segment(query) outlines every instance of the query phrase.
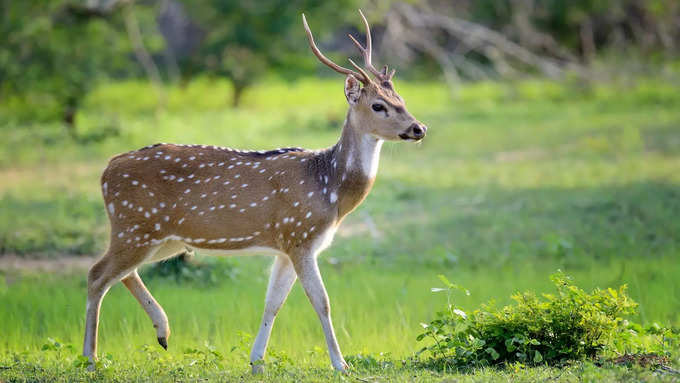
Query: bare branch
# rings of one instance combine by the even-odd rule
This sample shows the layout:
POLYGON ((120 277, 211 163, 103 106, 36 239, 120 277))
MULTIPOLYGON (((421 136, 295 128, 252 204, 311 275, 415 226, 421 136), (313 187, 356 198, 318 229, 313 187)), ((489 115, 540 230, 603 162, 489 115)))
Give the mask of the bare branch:
POLYGON ((123 10, 123 14, 127 32, 133 46, 136 57, 144 69, 151 82, 158 92, 159 99, 159 103, 162 107, 165 103, 165 94, 163 84, 160 73, 151 56, 144 45, 138 23, 134 13, 132 1, 126 4, 123 10))
MULTIPOLYGON (((537 68, 547 76, 554 77, 561 75, 564 69, 559 62, 550 58, 542 57, 508 39, 501 34, 484 26, 454 17, 446 16, 430 11, 422 11, 410 5, 400 4, 394 8, 413 29, 426 29, 439 28, 454 36, 464 44, 493 61, 499 71, 512 71, 504 55, 525 64, 537 68)), ((565 67, 582 73, 586 71, 575 63, 566 61, 561 64, 565 67)), ((432 49, 428 48, 429 54, 433 54, 432 49)), ((421 41, 424 46, 428 44, 421 41)), ((439 62, 440 59, 434 56, 439 62)))

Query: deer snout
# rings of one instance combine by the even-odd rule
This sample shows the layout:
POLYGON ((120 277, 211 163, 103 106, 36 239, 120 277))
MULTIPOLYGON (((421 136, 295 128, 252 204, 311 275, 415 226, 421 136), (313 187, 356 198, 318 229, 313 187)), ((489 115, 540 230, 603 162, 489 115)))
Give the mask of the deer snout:
POLYGON ((406 139, 420 140, 424 138, 426 134, 427 127, 420 123, 416 122, 411 124, 407 130, 403 133, 398 136, 403 139, 408 140, 406 139))

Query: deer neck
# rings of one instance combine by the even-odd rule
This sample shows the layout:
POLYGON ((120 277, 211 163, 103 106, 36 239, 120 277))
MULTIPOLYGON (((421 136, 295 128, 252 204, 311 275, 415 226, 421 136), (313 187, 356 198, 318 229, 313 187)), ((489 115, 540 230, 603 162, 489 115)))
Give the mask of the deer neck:
POLYGON ((331 196, 331 201, 337 198, 338 215, 340 219, 357 207, 371 190, 378 168, 379 156, 383 141, 370 134, 362 132, 363 129, 358 129, 351 110, 348 114, 339 142, 331 150, 330 167, 332 178, 329 182, 337 189, 337 197, 331 196))

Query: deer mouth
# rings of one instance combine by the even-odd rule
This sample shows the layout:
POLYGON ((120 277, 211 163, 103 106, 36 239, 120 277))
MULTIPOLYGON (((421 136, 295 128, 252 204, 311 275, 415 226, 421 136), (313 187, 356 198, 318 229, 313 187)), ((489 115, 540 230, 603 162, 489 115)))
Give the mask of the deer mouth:
POLYGON ((425 136, 418 138, 410 136, 406 133, 401 133, 400 135, 399 133, 399 138, 400 138, 405 141, 412 141, 417 142, 421 141, 424 137, 425 136))

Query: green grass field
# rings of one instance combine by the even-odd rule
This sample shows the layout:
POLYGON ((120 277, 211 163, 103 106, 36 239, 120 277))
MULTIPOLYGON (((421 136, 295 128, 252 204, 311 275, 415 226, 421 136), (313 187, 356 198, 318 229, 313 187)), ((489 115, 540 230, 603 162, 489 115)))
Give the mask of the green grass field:
MULTIPOLYGON (((422 144, 389 143, 384 147, 377 182, 366 202, 346 220, 332 247, 321 256, 321 266, 331 300, 334 323, 342 350, 355 367, 354 376, 367 381, 535 381, 549 379, 564 381, 674 380, 677 376, 636 368, 578 363, 562 368, 510 366, 500 371, 492 368, 463 373, 442 373, 417 369, 404 361, 423 346, 414 339, 445 302, 445 296, 431 293, 429 288, 439 286, 438 273, 469 289, 472 295, 455 297, 469 311, 490 300, 505 304, 516 291, 550 292, 549 275, 561 268, 586 290, 628 284, 631 295, 640 305, 635 321, 680 327, 680 94, 672 80, 628 80, 624 82, 589 85, 525 80, 517 83, 483 83, 462 87, 454 96, 439 84, 395 84, 412 114, 429 126, 428 137, 422 144)), ((324 147, 337 140, 346 109, 340 81, 305 80, 292 84, 272 81, 249 92, 240 111, 228 109, 229 84, 197 81, 184 88, 169 88, 166 108, 158 111, 154 94, 147 85, 132 83, 108 85, 92 94, 79 117, 80 144, 74 143, 58 125, 49 122, 28 124, 12 117, 8 106, 0 106, 0 253, 29 257, 52 258, 65 254, 97 255, 105 249, 108 230, 97 177, 112 155, 157 142, 199 143, 258 149, 286 146, 324 147), (99 140, 98 134, 104 130, 118 131, 117 135, 99 140)), ((295 381, 356 380, 331 372, 318 319, 297 284, 280 313, 271 339, 266 376, 250 377, 246 358, 261 315, 270 259, 259 257, 221 259, 232 271, 216 284, 178 284, 161 279, 151 279, 147 285, 169 315, 172 334, 168 353, 157 346, 152 325, 132 296, 119 284, 103 300, 99 352, 106 366, 90 374, 77 365, 84 322, 86 274, 0 272, 0 381, 72 380, 240 380, 295 381)), ((680 356, 676 351, 672 361, 677 369, 680 356)))

